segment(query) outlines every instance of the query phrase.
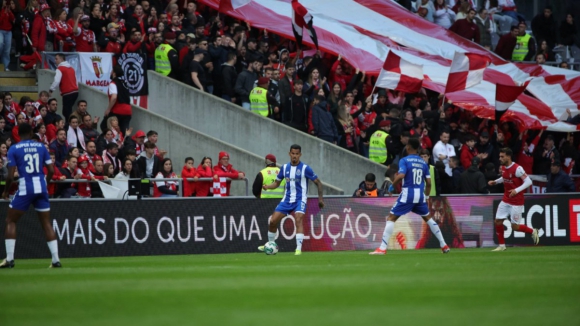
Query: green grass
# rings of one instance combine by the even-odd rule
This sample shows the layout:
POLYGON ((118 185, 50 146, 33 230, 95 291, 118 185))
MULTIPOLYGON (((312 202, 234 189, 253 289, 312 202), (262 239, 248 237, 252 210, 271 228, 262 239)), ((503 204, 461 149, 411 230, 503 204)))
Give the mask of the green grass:
POLYGON ((445 256, 437 250, 394 251, 385 256, 370 256, 365 252, 306 252, 297 258, 290 253, 267 256, 263 254, 240 254, 71 259, 63 259, 64 269, 48 270, 49 260, 18 260, 14 270, 0 270, 0 325, 277 325, 580 325, 580 247, 537 247, 533 248, 508 248, 507 252, 491 253, 488 248, 456 250, 445 256))

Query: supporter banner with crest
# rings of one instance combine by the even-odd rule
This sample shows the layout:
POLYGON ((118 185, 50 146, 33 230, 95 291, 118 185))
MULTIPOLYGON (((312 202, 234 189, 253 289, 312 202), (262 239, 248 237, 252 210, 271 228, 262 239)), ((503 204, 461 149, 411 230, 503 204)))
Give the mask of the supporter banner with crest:
POLYGON ((139 53, 122 53, 118 59, 118 63, 123 69, 125 80, 125 82, 131 96, 143 96, 148 95, 147 61, 147 57, 143 54, 139 53))
POLYGON ((113 65, 112 57, 112 53, 78 52, 81 72, 81 82, 86 85, 94 87, 106 93, 111 80, 110 77, 113 65))

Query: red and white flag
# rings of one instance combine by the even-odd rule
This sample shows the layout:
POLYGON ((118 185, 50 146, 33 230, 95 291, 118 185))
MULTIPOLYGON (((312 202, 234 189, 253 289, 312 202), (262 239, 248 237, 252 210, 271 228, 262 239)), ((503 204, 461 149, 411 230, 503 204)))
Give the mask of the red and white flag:
POLYGON ((384 63, 376 83, 376 86, 408 93, 415 93, 419 92, 422 86, 423 78, 423 66, 412 63, 403 59, 392 50, 390 50, 384 63))
POLYGON ((500 121, 502 115, 507 111, 510 106, 514 104, 517 99, 524 91, 529 84, 530 80, 529 80, 520 85, 510 85, 496 84, 495 105, 495 121, 498 122, 500 121))
POLYGON ((219 11, 225 13, 229 11, 236 10, 241 7, 246 5, 252 1, 253 0, 220 0, 219 5, 219 11))
POLYGON ((484 72, 490 61, 490 59, 481 55, 470 53, 462 53, 456 52, 452 62, 446 86, 445 93, 449 93, 464 90, 478 84, 483 80, 484 72))

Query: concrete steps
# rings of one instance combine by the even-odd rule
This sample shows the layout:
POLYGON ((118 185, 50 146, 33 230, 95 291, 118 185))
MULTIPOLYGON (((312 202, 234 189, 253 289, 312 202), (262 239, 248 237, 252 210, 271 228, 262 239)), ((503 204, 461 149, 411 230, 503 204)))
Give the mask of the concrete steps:
MULTIPOLYGON (((22 96, 28 96, 33 99, 37 99, 38 95, 38 88, 37 84, 36 75, 34 71, 12 71, 8 72, 0 71, 0 92, 10 92, 15 100, 19 100, 22 96)), ((4 69, 0 67, 0 69, 4 69)))

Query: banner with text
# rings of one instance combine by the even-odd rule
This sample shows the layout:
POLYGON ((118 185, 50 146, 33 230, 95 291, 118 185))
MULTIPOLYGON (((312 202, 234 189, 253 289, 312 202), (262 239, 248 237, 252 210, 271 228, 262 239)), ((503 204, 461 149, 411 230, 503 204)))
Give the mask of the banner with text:
POLYGON ((94 87, 106 93, 111 80, 110 76, 112 69, 113 62, 112 61, 112 53, 105 53, 80 52, 78 53, 81 70, 81 82, 86 85, 94 87))
MULTIPOLYGON (((279 200, 221 198, 217 199, 191 199, 123 201, 52 201, 51 215, 59 244, 60 257, 82 257, 255 252, 258 246, 267 242, 267 222, 279 200)), ((326 207, 321 211, 315 198, 309 200, 304 221, 305 238, 302 251, 372 250, 380 244, 386 217, 397 197, 375 198, 325 198, 326 207)), ((493 218, 500 196, 431 197, 429 205, 432 218, 438 222, 447 244, 453 248, 496 246, 493 218)), ((522 223, 539 229, 540 245, 564 245, 580 243, 580 201, 577 196, 555 195, 527 195, 522 223)), ((421 218, 413 213, 402 216, 395 224, 395 230, 389 242, 389 249, 406 249, 439 248, 438 242, 421 218)), ((18 223, 18 239, 16 247, 16 258, 48 258, 49 254, 44 236, 34 210, 30 209, 18 223)), ((276 240, 282 252, 293 252, 295 248, 295 230, 294 217, 288 216, 282 220, 276 240)), ((532 245, 530 237, 520 232, 514 232, 506 221, 504 234, 508 245, 532 245)), ((0 205, 0 214, 6 215, 8 203, 3 201, 0 205)), ((1 219, 1 230, 5 230, 5 221, 1 219)), ((0 244, 0 252, 4 252, 3 240, 0 244)))

